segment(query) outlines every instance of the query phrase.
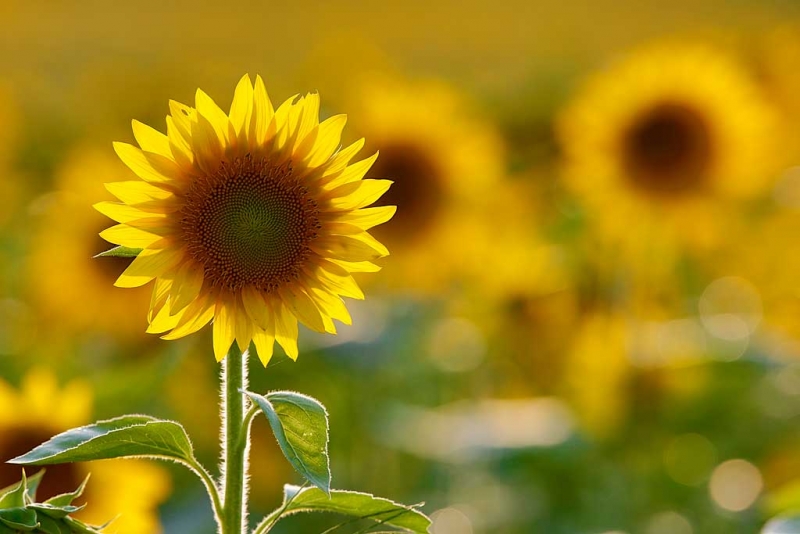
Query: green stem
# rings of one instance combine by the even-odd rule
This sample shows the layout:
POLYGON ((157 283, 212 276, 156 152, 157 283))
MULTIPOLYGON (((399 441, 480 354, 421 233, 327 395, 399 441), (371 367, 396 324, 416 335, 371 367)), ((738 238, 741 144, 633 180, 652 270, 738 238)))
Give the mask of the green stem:
POLYGON ((195 460, 186 464, 188 468, 192 470, 203 482, 210 497, 215 518, 218 524, 220 524, 223 511, 218 489, 215 482, 204 466, 195 460))
POLYGON ((223 471, 224 482, 223 486, 224 496, 222 520, 222 534, 244 534, 247 501, 246 472, 247 439, 248 427, 244 419, 245 397, 241 392, 246 388, 247 372, 247 351, 243 355, 235 341, 228 353, 223 365, 224 434, 223 447, 223 471))

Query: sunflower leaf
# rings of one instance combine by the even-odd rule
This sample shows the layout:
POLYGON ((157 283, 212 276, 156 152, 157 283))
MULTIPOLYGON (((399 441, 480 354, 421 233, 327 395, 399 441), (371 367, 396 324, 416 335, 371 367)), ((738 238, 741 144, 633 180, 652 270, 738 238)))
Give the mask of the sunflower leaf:
POLYGON ((331 477, 328 452, 328 417, 324 406, 313 398, 294 392, 281 391, 270 393, 264 396, 249 392, 245 392, 258 406, 267 418, 280 447, 284 455, 298 473, 326 494, 330 492, 331 477))
POLYGON ((284 505, 264 520, 266 524, 273 524, 283 516, 303 512, 326 512, 342 514, 361 519, 371 519, 382 525, 397 527, 416 534, 426 534, 431 524, 430 519, 414 507, 404 505, 366 493, 338 490, 334 490, 327 494, 316 488, 304 488, 292 485, 284 485, 284 505))
POLYGON ((87 484, 90 477, 89 473, 78 488, 72 492, 56 495, 44 501, 44 504, 57 508, 62 508, 70 506, 75 499, 81 496, 87 484))
POLYGON ((24 477, 21 481, 2 490, 2 495, 0 495, 0 509, 10 508, 23 507, 25 504, 24 497, 26 490, 24 477))
POLYGON ((77 506, 68 505, 64 506, 55 506, 45 503, 32 503, 27 506, 27 508, 34 510, 42 514, 55 519, 61 519, 70 514, 75 513, 83 509, 87 505, 77 506))
POLYGON ((37 515, 35 511, 31 509, 22 507, 0 509, 0 522, 13 529, 24 531, 31 531, 38 527, 37 515))
POLYGON ((147 457, 174 460, 186 463, 194 463, 193 448, 185 431, 180 424, 143 415, 127 415, 63 432, 25 454, 12 459, 9 463, 24 465, 44 465, 95 460, 128 457, 147 457))
POLYGON ((102 257, 111 257, 130 258, 134 258, 138 256, 143 249, 139 248, 134 248, 121 246, 117 246, 105 251, 100 253, 94 256, 95 258, 102 257))
MULTIPOLYGON (((35 502, 36 498, 36 494, 40 483, 45 473, 46 469, 40 469, 37 473, 30 477, 26 477, 26 494, 29 502, 35 502)), ((24 476, 24 470, 23 473, 24 476)))

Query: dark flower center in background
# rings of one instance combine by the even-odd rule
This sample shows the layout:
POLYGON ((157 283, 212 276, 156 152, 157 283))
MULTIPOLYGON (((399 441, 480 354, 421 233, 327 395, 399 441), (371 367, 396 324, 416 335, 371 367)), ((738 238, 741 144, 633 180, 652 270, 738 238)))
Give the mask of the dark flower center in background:
MULTIPOLYGON (((0 439, 0 489, 20 481, 22 476, 22 470, 21 466, 4 463, 8 460, 23 454, 51 438, 54 433, 38 428, 5 428, 0 439)), ((74 491, 83 480, 77 464, 71 463, 46 466, 46 473, 39 486, 37 493, 37 501, 41 502, 53 496, 74 491)), ((33 468, 27 467, 26 472, 29 477, 42 469, 38 467, 33 468)))
POLYGON ((703 187, 712 158, 711 136, 706 123, 697 112, 681 104, 662 103, 643 113, 633 124, 627 132, 623 140, 624 162, 628 175, 635 185, 647 193, 655 194, 678 195, 698 190, 703 187))
POLYGON ((380 240, 387 239, 389 244, 409 242, 423 233, 435 217, 444 195, 441 172, 436 163, 420 148, 411 144, 388 144, 380 148, 380 155, 369 173, 367 178, 382 178, 395 181, 388 191, 375 205, 380 206, 393 205, 397 206, 397 212, 390 224, 377 227, 373 231, 380 240))
POLYGON ((296 278, 310 252, 309 244, 316 237, 320 226, 317 204, 310 196, 308 190, 295 179, 289 165, 274 167, 268 161, 247 156, 230 163, 224 162, 216 174, 203 177, 193 182, 186 195, 185 204, 180 213, 182 229, 188 252, 203 268, 207 283, 234 291, 249 285, 264 291, 270 291, 296 278))

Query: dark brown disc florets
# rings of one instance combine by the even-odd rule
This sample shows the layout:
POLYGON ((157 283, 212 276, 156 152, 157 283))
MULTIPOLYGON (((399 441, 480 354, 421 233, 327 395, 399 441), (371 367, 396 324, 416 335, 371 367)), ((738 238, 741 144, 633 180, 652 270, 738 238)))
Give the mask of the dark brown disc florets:
POLYGON ((204 266, 205 284, 234 291, 250 285, 262 291, 271 291, 297 278, 310 253, 309 244, 315 238, 320 227, 317 205, 307 189, 294 177, 290 163, 276 166, 264 158, 255 158, 248 154, 231 162, 223 161, 215 173, 197 178, 188 189, 180 216, 183 237, 190 256, 204 266))
POLYGON ((712 159, 711 136, 706 122, 698 112, 682 104, 664 102, 643 113, 628 130, 623 140, 624 161, 626 169, 634 184, 646 193, 668 195, 678 195, 703 189, 712 159))

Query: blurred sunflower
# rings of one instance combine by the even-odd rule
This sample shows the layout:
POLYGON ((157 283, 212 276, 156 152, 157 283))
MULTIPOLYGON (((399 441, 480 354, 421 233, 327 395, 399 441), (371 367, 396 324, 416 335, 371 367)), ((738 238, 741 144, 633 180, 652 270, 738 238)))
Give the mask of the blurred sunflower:
MULTIPOLYGON (((800 120, 800 39, 797 25, 784 25, 776 28, 769 32, 761 41, 757 51, 757 71, 771 101, 775 103, 794 125, 800 120)), ((795 158, 800 150, 800 134, 795 126, 785 129, 795 158)))
POLYGON ((360 79, 348 105, 358 118, 357 128, 382 155, 367 176, 393 180, 394 184, 379 203, 398 206, 398 211, 391 223, 376 230, 375 235, 395 251, 396 256, 385 268, 381 281, 396 289, 435 292, 445 289, 476 262, 468 252, 474 242, 468 231, 469 227, 483 227, 490 215, 481 205, 494 195, 503 175, 504 151, 500 137, 490 125, 476 119, 465 98, 442 81, 412 82, 387 77, 375 76, 360 79))
MULTIPOLYGON (((150 462, 139 460, 109 460, 91 463, 73 463, 48 466, 38 492, 40 500, 74 490, 91 471, 91 479, 81 499, 89 505, 74 516, 91 524, 102 524, 117 517, 107 530, 109 534, 161 533, 157 511, 158 505, 167 498, 170 490, 170 482, 166 471, 150 462)), ((62 431, 90 423, 93 396, 89 384, 75 380, 59 388, 53 373, 44 369, 33 369, 23 379, 20 389, 16 390, 6 382, 0 380, 0 488, 20 480, 21 468, 4 462, 24 453, 62 431)))
POLYGON ((100 233, 105 240, 122 246, 143 249, 115 283, 120 287, 139 287, 155 280, 148 319, 151 333, 169 332, 163 338, 174 339, 194 333, 213 320, 214 354, 220 362, 235 341, 243 351, 253 342, 264 365, 270 360, 276 340, 291 358, 297 359, 298 320, 315 331, 336 333, 333 318, 349 325, 352 321, 341 297, 364 298, 350 273, 379 270, 372 261, 387 255, 389 251, 367 231, 391 219, 396 209, 392 206, 367 208, 387 190, 391 181, 362 179, 378 155, 350 163, 363 146, 363 139, 341 150, 340 139, 347 117, 339 114, 319 123, 319 94, 290 97, 275 111, 259 75, 254 86, 246 74, 238 83, 228 115, 202 90, 196 92, 196 109, 171 101, 166 135, 134 120, 132 129, 141 149, 125 143, 114 143, 117 154, 142 179, 106 185, 121 202, 96 203, 97 210, 120 223, 100 233))
POLYGON ((462 266, 469 282, 458 294, 448 300, 456 313, 466 316, 482 326, 494 345, 506 355, 498 365, 515 367, 502 374, 508 381, 500 386, 504 395, 522 396, 552 394, 562 378, 565 344, 564 340, 570 338, 579 319, 579 307, 575 285, 565 247, 546 241, 539 232, 541 222, 537 216, 541 211, 534 201, 536 197, 529 181, 520 180, 498 187, 485 204, 492 216, 469 226, 462 221, 462 228, 471 238, 464 245, 467 255, 474 259, 462 266))
MULTIPOLYGON (((722 312, 729 318, 728 327, 719 332, 723 337, 746 338, 753 334, 762 341, 774 345, 766 352, 780 356, 800 355, 797 343, 800 339, 800 285, 797 279, 797 274, 800 267, 800 255, 795 245, 796 237, 800 232, 800 210, 793 208, 778 209, 763 218, 740 226, 735 234, 737 238, 704 257, 706 270, 714 277, 732 281, 723 288, 726 292, 717 296, 704 293, 703 301, 724 299, 722 312)), ((715 302, 709 302, 709 313, 714 311, 715 302)), ((727 323, 719 323, 722 328, 727 323)))
POLYGON ((725 54, 703 45, 659 44, 640 49, 590 79, 580 93, 561 115, 557 127, 563 154, 563 172, 566 183, 582 199, 602 237, 623 245, 623 252, 657 249, 659 257, 676 254, 667 243, 706 246, 721 237, 720 221, 725 217, 726 202, 753 197, 766 191, 780 166, 780 134, 775 112, 745 70, 725 54))
POLYGON ((125 168, 112 156, 93 148, 82 148, 72 152, 57 173, 54 192, 42 198, 35 206, 42 210, 40 223, 33 237, 27 271, 29 289, 39 309, 54 330, 61 330, 68 334, 84 334, 90 332, 104 332, 128 340, 136 338, 144 339, 144 316, 149 300, 149 293, 143 289, 127 292, 112 285, 131 261, 120 258, 92 258, 98 253, 108 249, 108 245, 97 235, 107 224, 106 218, 89 207, 87 199, 97 198, 104 191, 103 182, 116 179, 123 180, 127 177, 125 168))

